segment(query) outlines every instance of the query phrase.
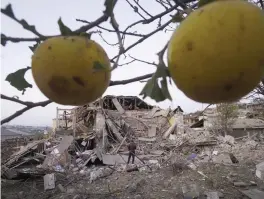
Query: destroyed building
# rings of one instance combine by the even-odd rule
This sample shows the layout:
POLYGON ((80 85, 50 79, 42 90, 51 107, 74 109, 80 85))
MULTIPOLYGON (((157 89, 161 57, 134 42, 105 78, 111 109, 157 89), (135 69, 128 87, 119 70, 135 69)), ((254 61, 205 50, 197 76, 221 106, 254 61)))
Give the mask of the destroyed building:
MULTIPOLYGON (((101 145, 102 153, 108 152, 112 153, 124 150, 125 143, 131 139, 138 141, 136 142, 145 141, 154 141, 164 133, 170 125, 168 118, 170 119, 175 113, 182 115, 183 110, 179 107, 173 110, 169 109, 163 110, 158 107, 153 107, 137 97, 133 96, 112 96, 108 95, 94 103, 75 108, 71 112, 71 116, 66 123, 70 124, 66 130, 65 127, 57 128, 55 134, 60 135, 71 135, 82 140, 93 143, 93 147, 101 145)), ((61 121, 63 116, 59 118, 61 121)))
MULTIPOLYGON (((198 121, 192 125, 184 124, 184 112, 179 106, 174 109, 169 108, 165 110, 150 105, 137 97, 131 96, 106 96, 93 103, 71 109, 63 109, 57 108, 57 115, 53 122, 54 132, 47 137, 39 140, 16 140, 21 142, 11 146, 14 151, 2 163, 2 179, 32 179, 34 185, 41 184, 40 190, 45 190, 42 194, 53 193, 64 195, 68 194, 73 198, 70 194, 80 194, 79 186, 74 185, 79 182, 81 188, 85 182, 90 184, 84 187, 93 190, 95 186, 99 186, 106 182, 104 178, 110 179, 124 183, 122 177, 127 178, 130 172, 138 172, 138 175, 152 175, 150 180, 159 173, 158 181, 169 179, 175 175, 177 183, 181 177, 186 183, 186 177, 191 179, 191 187, 180 184, 184 196, 187 189, 192 190, 198 184, 197 179, 208 182, 212 179, 214 172, 201 166, 208 163, 219 170, 220 165, 236 168, 247 155, 244 151, 255 150, 251 152, 256 154, 256 150, 263 141, 255 138, 250 132, 250 137, 241 138, 241 144, 233 137, 229 135, 224 137, 210 133, 206 127, 211 126, 207 116, 214 115, 212 109, 204 114, 197 114, 198 121), (133 139, 137 144, 135 164, 127 165, 128 152, 127 145, 133 139), (228 153, 234 152, 237 160, 235 164, 228 153), (34 180, 40 177, 41 182, 34 180), (169 177, 163 177, 167 172, 169 177), (93 181, 99 180, 98 184, 93 181), (181 170, 190 170, 185 172, 181 170)), ((255 171, 258 178, 263 180, 263 151, 260 147, 256 156, 257 164, 255 171)), ((244 122, 237 123, 235 131, 248 131, 251 126, 257 132, 262 132, 261 122, 257 125, 241 126, 244 122)), ((125 185, 129 194, 132 185, 125 185)), ((82 192, 86 196, 91 192, 82 192)), ((234 181, 234 186, 239 183, 234 181)), ((217 182, 222 181, 217 178, 217 182)), ((198 196, 200 191, 196 191, 198 196)))

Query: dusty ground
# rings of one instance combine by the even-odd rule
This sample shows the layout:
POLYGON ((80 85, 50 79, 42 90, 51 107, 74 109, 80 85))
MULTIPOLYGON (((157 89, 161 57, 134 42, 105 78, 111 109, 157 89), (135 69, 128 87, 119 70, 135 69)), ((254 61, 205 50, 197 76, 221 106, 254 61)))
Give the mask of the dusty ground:
POLYGON ((183 198, 181 189, 183 185, 196 184, 199 188, 200 198, 206 198, 205 193, 209 191, 217 191, 223 195, 225 199, 232 199, 247 198, 238 189, 246 189, 256 187, 264 192, 264 182, 259 180, 255 175, 256 164, 260 162, 264 161, 264 145, 253 147, 249 147, 242 142, 241 146, 237 144, 232 150, 225 147, 213 149, 222 152, 226 150, 231 150, 239 160, 239 164, 233 164, 227 165, 211 163, 203 163, 199 160, 194 164, 199 168, 195 171, 187 168, 175 175, 173 174, 171 165, 161 167, 152 171, 136 171, 132 172, 120 171, 115 171, 109 176, 98 179, 90 184, 89 175, 85 176, 77 175, 73 175, 71 171, 67 176, 60 174, 56 174, 56 185, 62 184, 65 189, 63 193, 57 187, 53 190, 44 192, 43 178, 35 179, 29 179, 23 182, 19 181, 7 181, 1 183, 1 195, 3 199, 34 199, 55 199, 59 198, 64 199, 100 198, 119 199, 123 198, 140 199, 179 198, 183 198), (249 185, 243 188, 233 186, 233 181, 241 181, 250 184, 250 181, 254 181, 258 185, 249 185), (204 177, 197 172, 197 170, 203 172, 208 178, 204 177))
POLYGON ((195 183, 199 188, 201 194, 201 198, 206 198, 203 194, 207 191, 220 191, 226 199, 247 198, 240 193, 237 187, 234 187, 232 181, 239 181, 248 182, 252 181, 256 182, 259 189, 264 189, 264 183, 259 180, 255 177, 255 165, 249 163, 242 166, 227 166, 211 163, 204 163, 197 168, 210 178, 206 179, 195 171, 189 169, 175 175, 174 176, 170 167, 160 169, 150 172, 115 172, 111 175, 107 177, 99 179, 90 184, 87 177, 79 177, 76 179, 71 178, 69 179, 58 178, 57 184, 62 183, 66 189, 65 193, 61 193, 58 188, 54 190, 43 192, 43 183, 42 179, 36 180, 35 189, 32 179, 25 182, 10 182, 2 183, 2 198, 24 198, 28 199, 35 198, 75 198, 73 199, 82 198, 138 198, 136 199, 145 198, 164 198, 168 199, 173 198, 183 198, 181 191, 181 186, 195 183))

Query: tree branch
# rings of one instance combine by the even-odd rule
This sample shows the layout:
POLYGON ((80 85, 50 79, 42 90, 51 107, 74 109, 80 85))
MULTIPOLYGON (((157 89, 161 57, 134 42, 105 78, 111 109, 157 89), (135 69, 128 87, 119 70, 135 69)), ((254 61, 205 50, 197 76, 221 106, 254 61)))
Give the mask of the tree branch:
POLYGON ((131 83, 142 80, 152 77, 152 75, 155 73, 151 73, 149 74, 145 74, 147 75, 140 76, 133 78, 125 80, 115 81, 111 81, 109 86, 123 85, 131 83))
MULTIPOLYGON (((148 34, 144 37, 143 37, 136 42, 125 49, 123 53, 125 53, 136 46, 140 43, 147 39, 156 33, 162 30, 174 20, 172 19, 170 20, 158 28, 152 32, 148 34)), ((111 61, 112 61, 118 57, 119 56, 116 56, 112 58, 111 61)))
POLYGON ((26 105, 26 107, 22 109, 17 111, 13 114, 6 118, 2 120, 1 121, 1 125, 3 125, 3 124, 8 122, 21 115, 25 112, 31 109, 39 106, 44 107, 46 106, 52 102, 51 100, 48 100, 40 102, 35 103, 31 102, 24 102, 20 100, 14 98, 8 97, 4 95, 1 94, 1 98, 4 99, 15 102, 25 105, 26 105))
MULTIPOLYGON (((1 121, 1 125, 5 124, 5 123, 9 122, 15 118, 21 115, 25 112, 33 108, 41 106, 42 107, 44 107, 53 102, 50 100, 48 100, 40 102, 35 102, 37 103, 26 101, 22 101, 13 97, 9 97, 5 95, 1 94, 1 99, 2 99, 18 103, 26 106, 26 107, 18 111, 6 118, 2 120, 1 121)), ((154 73, 149 73, 151 74, 148 74, 134 78, 128 79, 127 80, 111 81, 109 86, 123 85, 131 83, 145 79, 150 78, 153 74, 154 73)))
MULTIPOLYGON (((130 32, 120 31, 118 31, 122 34, 133 36, 143 37, 146 35, 142 34, 134 33, 130 32)), ((96 26, 101 29, 112 33, 116 33, 115 30, 113 30, 103 27, 99 25, 96 26)), ((76 21, 86 23, 89 23, 87 24, 91 23, 87 21, 88 20, 76 19, 76 21)))

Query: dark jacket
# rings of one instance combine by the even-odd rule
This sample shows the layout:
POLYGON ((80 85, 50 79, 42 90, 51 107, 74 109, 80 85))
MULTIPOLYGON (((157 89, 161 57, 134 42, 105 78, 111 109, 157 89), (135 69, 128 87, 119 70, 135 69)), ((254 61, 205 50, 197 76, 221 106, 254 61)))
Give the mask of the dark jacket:
POLYGON ((136 148, 136 144, 132 142, 130 144, 129 142, 128 149, 129 151, 134 152, 135 152, 136 148))

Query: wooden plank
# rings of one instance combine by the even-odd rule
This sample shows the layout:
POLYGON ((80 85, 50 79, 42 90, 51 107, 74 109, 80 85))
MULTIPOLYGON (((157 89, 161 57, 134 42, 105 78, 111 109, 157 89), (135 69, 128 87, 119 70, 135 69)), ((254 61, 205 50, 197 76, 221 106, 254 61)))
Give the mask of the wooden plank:
POLYGON ((121 105, 118 101, 117 98, 113 98, 112 101, 116 108, 120 114, 124 114, 125 112, 125 111, 121 105))

